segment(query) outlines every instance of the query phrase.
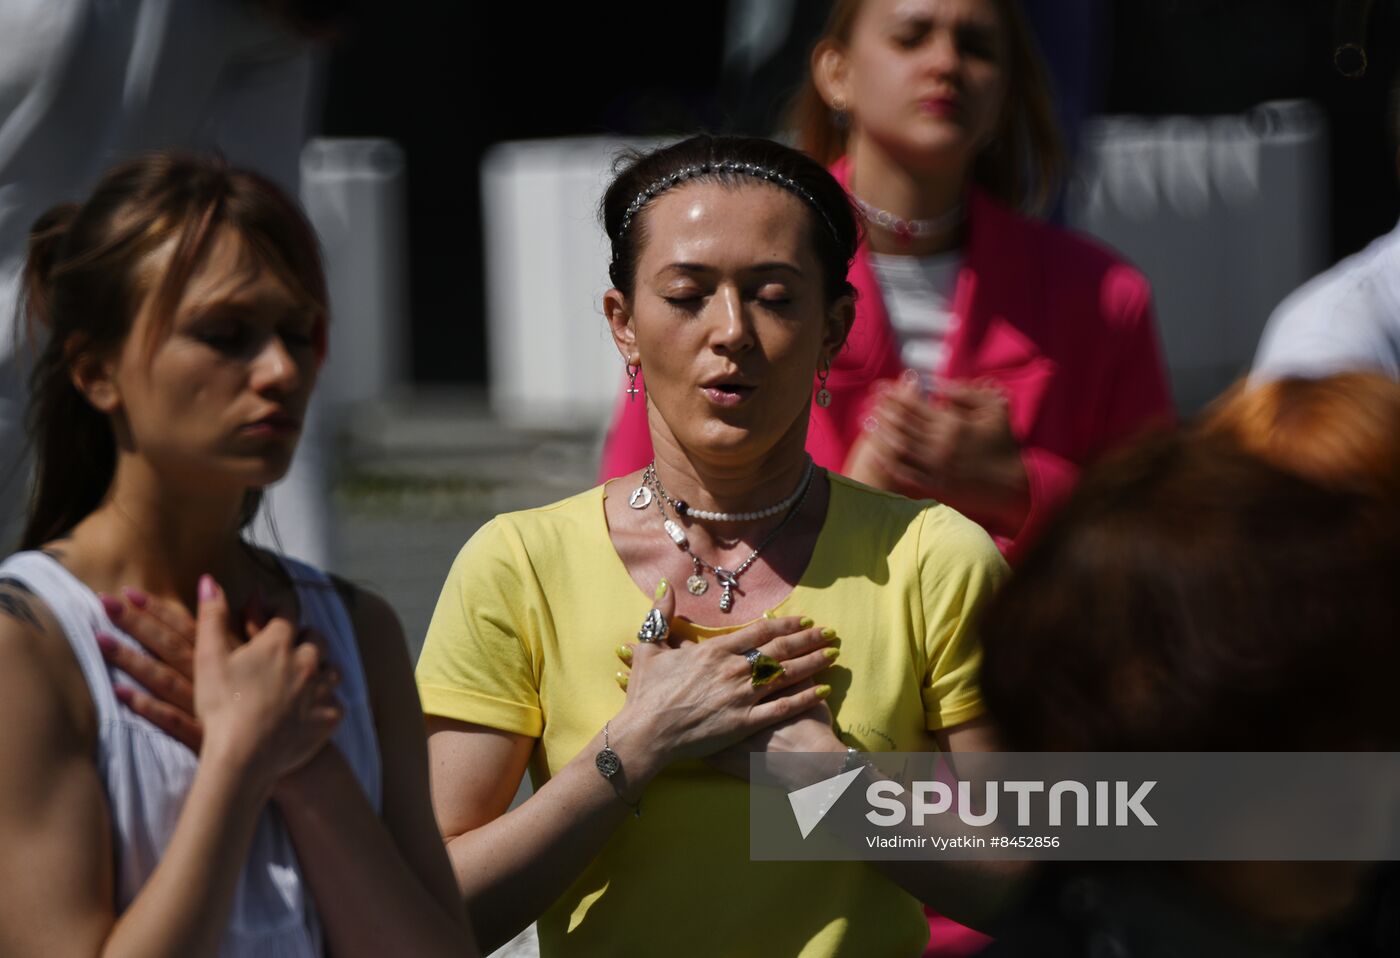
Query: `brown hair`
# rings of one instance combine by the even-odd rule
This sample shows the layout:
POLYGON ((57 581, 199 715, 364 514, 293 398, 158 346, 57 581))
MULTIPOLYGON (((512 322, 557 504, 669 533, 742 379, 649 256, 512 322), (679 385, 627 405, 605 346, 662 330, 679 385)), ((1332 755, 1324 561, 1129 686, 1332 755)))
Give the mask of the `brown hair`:
POLYGON ((1400 533, 1393 510, 1378 512, 1367 497, 1314 484, 1217 437, 1185 434, 1147 440, 1090 471, 982 618, 984 696, 1009 749, 1031 751, 1228 751, 1400 747, 1400 712, 1390 706, 1390 688, 1400 667, 1400 593, 1400 533))
MULTIPOLYGON (((1030 30, 1016 0, 993 0, 1003 25, 1008 54, 1005 66, 1007 82, 1002 134, 977 157, 972 174, 973 181, 1004 204, 1027 214, 1043 214, 1054 200, 1063 177, 1066 163, 1052 104, 1047 77, 1030 30)), ((845 153, 847 133, 819 93, 809 65, 807 77, 788 108, 788 126, 796 131, 798 146, 821 163, 829 165, 845 153)), ((843 48, 848 46, 864 0, 837 0, 818 44, 831 43, 843 48)))
POLYGON ((1201 428, 1208 434, 1229 438, 1251 452, 1321 484, 1366 494, 1400 507, 1400 384, 1376 373, 1350 372, 1319 378, 1286 378, 1251 387, 1246 381, 1236 385, 1206 411, 1201 428))
MULTIPOLYGON (((123 164, 105 174, 86 203, 58 205, 40 216, 31 229, 23 283, 23 308, 32 337, 47 334, 30 383, 29 434, 35 447, 35 482, 20 548, 34 548, 69 531, 101 502, 115 474, 116 450, 111 423, 72 385, 71 366, 78 355, 107 353, 121 347, 148 296, 153 313, 153 338, 167 331, 183 291, 219 230, 234 229, 257 265, 269 269, 324 320, 327 314, 327 291, 314 232, 297 205, 269 180, 250 172, 230 169, 219 160, 171 153, 151 153, 123 164), (142 268, 150 254, 168 243, 174 248, 157 281, 149 283, 142 268)), ((244 524, 255 515, 261 491, 251 490, 244 507, 244 524)))

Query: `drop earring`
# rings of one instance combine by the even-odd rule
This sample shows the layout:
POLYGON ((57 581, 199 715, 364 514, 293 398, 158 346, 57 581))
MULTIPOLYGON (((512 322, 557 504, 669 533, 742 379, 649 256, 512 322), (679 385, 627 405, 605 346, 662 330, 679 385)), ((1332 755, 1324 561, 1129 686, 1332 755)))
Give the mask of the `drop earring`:
POLYGON ((640 370, 640 364, 626 363, 626 373, 628 377, 628 387, 626 391, 628 395, 628 402, 634 402, 637 395, 640 391, 636 384, 637 377, 640 370))
POLYGON ((824 359, 821 368, 818 369, 817 375, 819 386, 815 399, 817 405, 822 408, 826 408, 830 406, 832 399, 831 393, 826 389, 826 382, 830 372, 830 365, 829 360, 824 359))

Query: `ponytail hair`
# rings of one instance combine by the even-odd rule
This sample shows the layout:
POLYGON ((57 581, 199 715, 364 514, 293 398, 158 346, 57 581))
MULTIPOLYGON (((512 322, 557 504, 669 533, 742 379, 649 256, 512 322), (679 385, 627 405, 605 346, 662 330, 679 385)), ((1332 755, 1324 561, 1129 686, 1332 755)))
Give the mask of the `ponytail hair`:
POLYGON ((32 331, 38 326, 46 326, 49 312, 48 292, 54 267, 61 257, 61 247, 68 234, 69 229, 80 208, 77 203, 64 203, 52 207, 35 221, 29 232, 27 254, 21 281, 21 306, 26 321, 23 325, 32 331))
MULTIPOLYGON (((185 287, 200 264, 214 236, 223 228, 236 231, 257 267, 269 269, 318 317, 321 331, 328 314, 326 286, 314 231, 296 204, 271 182, 255 173, 230 169, 218 159, 163 152, 144 155, 108 171, 86 203, 57 205, 40 216, 32 226, 21 287, 23 319, 32 341, 43 343, 30 381, 28 425, 35 456, 35 471, 29 510, 19 547, 30 550, 67 533, 102 502, 111 485, 116 463, 116 443, 109 417, 92 406, 72 381, 73 362, 83 356, 115 354, 124 344, 143 303, 152 306, 151 344, 169 328, 185 287), (144 269, 151 254, 168 243, 173 250, 159 271, 144 269)), ((241 519, 244 525, 255 516, 262 492, 256 488, 247 494, 241 519)))
MULTIPOLYGON (((21 281, 21 310, 30 343, 47 342, 33 373, 30 386, 29 434, 34 445, 36 467, 29 514, 19 547, 33 549, 68 530, 98 505, 115 468, 115 442, 107 417, 91 406, 68 378, 69 350, 79 346, 79 337, 61 340, 53 328, 55 275, 65 258, 73 225, 81 207, 68 203, 53 207, 37 219, 29 232, 27 257, 21 281)), ((101 348, 105 330, 94 324, 88 346, 101 348)))

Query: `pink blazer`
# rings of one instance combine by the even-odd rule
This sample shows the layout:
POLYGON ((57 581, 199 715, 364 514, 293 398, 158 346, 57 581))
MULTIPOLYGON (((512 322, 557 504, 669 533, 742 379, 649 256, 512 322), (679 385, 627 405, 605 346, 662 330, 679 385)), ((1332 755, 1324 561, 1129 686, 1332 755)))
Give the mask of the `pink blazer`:
MULTIPOLYGON (((1087 238, 1019 216, 974 187, 968 201, 968 243, 954 294, 954 318, 940 375, 948 379, 991 379, 1007 396, 1013 433, 1019 442, 1030 485, 1030 513, 1016 540, 997 537, 998 544, 1013 561, 1072 487, 1081 466, 1150 425, 1172 421, 1174 414, 1154 321, 1149 283, 1137 270, 1087 238)), ((877 381, 896 378, 904 369, 897 340, 870 263, 867 245, 861 243, 848 275, 857 292, 856 316, 847 343, 834 360, 827 386, 833 400, 827 409, 812 404, 807 449, 818 464, 840 473, 862 427, 877 381)), ((645 404, 622 401, 606 441, 600 473, 604 480, 643 467, 652 457, 645 404)), ((831 171, 844 184, 848 178, 843 159, 831 171)))

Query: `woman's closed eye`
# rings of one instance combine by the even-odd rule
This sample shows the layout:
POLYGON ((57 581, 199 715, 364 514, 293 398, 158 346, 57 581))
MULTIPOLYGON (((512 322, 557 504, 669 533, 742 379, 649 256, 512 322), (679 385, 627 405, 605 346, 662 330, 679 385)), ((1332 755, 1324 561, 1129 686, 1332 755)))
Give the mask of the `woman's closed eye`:
POLYGON ((195 340, 224 356, 241 357, 255 352, 268 335, 276 335, 288 350, 300 352, 314 347, 316 340, 315 324, 299 319, 279 325, 274 331, 252 321, 231 317, 217 317, 197 325, 190 333, 195 340))
POLYGON ((995 60, 998 54, 997 41, 995 34, 991 29, 977 25, 966 25, 956 30, 956 40, 959 49, 964 55, 980 59, 995 60))
POLYGON ((910 20, 897 25, 890 34, 890 38, 894 45, 905 50, 912 50, 918 48, 931 32, 932 24, 925 20, 910 20))
POLYGON ((313 324, 303 323, 299 323, 283 327, 278 330, 278 334, 286 345, 291 348, 302 349, 313 347, 315 343, 315 329, 313 324))
POLYGON ((777 284, 766 284, 755 292, 753 298, 763 306, 776 309, 790 305, 793 301, 793 297, 790 291, 784 286, 777 284))
POLYGON ((248 324, 233 320, 221 320, 203 325, 193 331, 194 338, 215 351, 227 355, 237 355, 247 349, 251 342, 251 333, 248 324))
MULTIPOLYGON (((769 281, 747 288, 743 288, 741 294, 744 301, 754 303, 763 308, 774 310, 785 308, 793 303, 794 297, 789 285, 780 282, 769 281)), ((712 289, 690 286, 663 289, 659 295, 670 307, 689 312, 694 312, 702 308, 714 293, 712 289)))
POLYGON ((706 294, 697 288, 689 287, 682 288, 669 289, 662 292, 661 296, 663 300, 673 307, 685 309, 696 309, 703 303, 706 294))

